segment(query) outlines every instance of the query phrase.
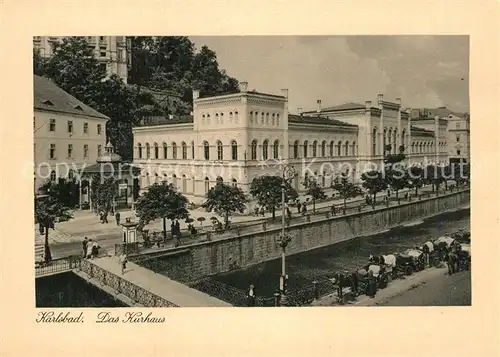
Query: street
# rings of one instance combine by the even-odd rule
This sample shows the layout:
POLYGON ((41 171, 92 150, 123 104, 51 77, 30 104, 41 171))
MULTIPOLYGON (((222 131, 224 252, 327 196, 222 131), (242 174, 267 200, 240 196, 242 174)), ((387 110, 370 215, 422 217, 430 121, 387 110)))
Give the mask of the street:
POLYGON ((398 295, 376 304, 379 306, 467 306, 471 305, 471 271, 457 273, 451 276, 446 275, 443 268, 443 273, 428 280, 423 282, 415 287, 398 295))

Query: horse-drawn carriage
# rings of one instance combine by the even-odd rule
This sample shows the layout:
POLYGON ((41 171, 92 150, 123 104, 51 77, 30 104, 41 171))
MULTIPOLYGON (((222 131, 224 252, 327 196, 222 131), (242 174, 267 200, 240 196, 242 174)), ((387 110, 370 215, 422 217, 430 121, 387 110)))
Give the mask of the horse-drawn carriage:
POLYGON ((425 255, 424 251, 418 248, 413 248, 415 249, 408 249, 401 255, 410 257, 413 261, 413 266, 415 267, 414 271, 419 271, 424 270, 427 264, 425 255))
POLYGON ((391 275, 393 279, 394 279, 403 275, 409 275, 413 274, 413 272, 418 270, 416 262, 414 258, 405 254, 391 254, 387 255, 376 256, 370 255, 369 261, 383 266, 386 268, 387 273, 391 275))

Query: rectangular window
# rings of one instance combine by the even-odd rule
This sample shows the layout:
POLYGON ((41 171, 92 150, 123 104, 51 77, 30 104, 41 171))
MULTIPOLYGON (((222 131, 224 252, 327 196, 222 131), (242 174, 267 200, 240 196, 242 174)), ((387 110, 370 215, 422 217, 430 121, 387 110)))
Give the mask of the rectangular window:
POLYGON ((105 39, 105 36, 99 36, 99 40, 102 41, 106 40, 105 39))
POLYGON ((73 145, 72 144, 68 144, 68 158, 72 158, 73 145))
POLYGON ((101 124, 98 124, 97 127, 97 135, 101 135, 102 129, 101 128, 101 124))
POLYGON ((88 124, 86 121, 83 125, 83 130, 84 134, 88 134, 88 124))
POLYGON ((68 133, 73 133, 73 121, 68 121, 68 122, 67 125, 68 123, 67 129, 68 127, 68 133))
POLYGON ((97 155, 100 156, 101 156, 102 152, 102 145, 98 145, 97 151, 97 155))
POLYGON ((88 146, 86 143, 84 146, 84 158, 88 158, 88 146))
POLYGON ((55 132, 56 130, 56 124, 55 119, 50 119, 49 122, 49 131, 51 132, 55 132))
POLYGON ((54 144, 50 144, 49 158, 52 159, 56 159, 56 145, 54 144))
POLYGON ((100 47, 100 56, 102 57, 106 57, 107 53, 106 51, 106 47, 100 47))

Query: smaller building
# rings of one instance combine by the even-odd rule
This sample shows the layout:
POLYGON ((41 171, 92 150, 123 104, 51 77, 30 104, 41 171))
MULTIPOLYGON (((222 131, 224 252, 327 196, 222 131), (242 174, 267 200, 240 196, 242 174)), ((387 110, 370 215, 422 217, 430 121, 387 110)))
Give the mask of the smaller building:
POLYGON ((76 178, 82 168, 96 162, 97 158, 103 154, 106 141, 106 124, 109 118, 80 101, 60 88, 48 78, 34 75, 34 114, 33 121, 34 143, 34 159, 35 191, 49 179, 53 181, 59 178, 76 178))

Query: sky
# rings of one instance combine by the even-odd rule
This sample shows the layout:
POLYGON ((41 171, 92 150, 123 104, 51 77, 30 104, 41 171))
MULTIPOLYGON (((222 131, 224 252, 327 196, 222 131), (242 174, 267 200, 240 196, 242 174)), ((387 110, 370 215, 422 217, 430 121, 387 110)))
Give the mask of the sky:
POLYGON ((458 112, 469 111, 469 36, 414 36, 230 36, 190 37, 198 49, 205 45, 216 52, 220 68, 225 69, 227 74, 239 80, 248 82, 248 89, 271 94, 281 94, 281 88, 289 88, 289 111, 296 114, 298 107, 304 110, 316 110, 316 100, 321 99, 323 107, 352 102, 364 104, 367 99, 376 102, 377 94, 382 93, 387 101, 392 101, 401 96, 404 108, 434 108, 444 106, 458 112))

